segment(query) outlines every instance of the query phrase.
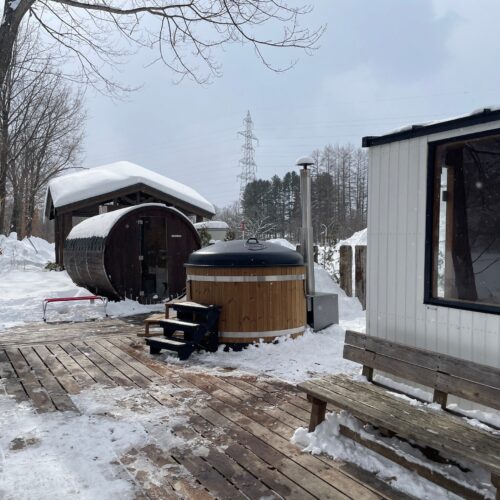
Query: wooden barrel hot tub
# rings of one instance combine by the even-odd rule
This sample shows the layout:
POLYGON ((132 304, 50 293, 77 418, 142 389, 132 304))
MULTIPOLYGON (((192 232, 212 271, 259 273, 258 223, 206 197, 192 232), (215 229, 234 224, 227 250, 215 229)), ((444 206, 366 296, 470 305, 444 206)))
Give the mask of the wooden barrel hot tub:
POLYGON ((245 241, 218 242, 191 254, 186 265, 188 300, 208 305, 212 304, 222 306, 219 324, 219 342, 227 344, 251 343, 261 339, 267 342, 273 341, 278 337, 287 335, 298 336, 304 332, 306 324, 305 270, 302 256, 297 252, 277 244, 265 242, 259 243, 255 238, 245 241))

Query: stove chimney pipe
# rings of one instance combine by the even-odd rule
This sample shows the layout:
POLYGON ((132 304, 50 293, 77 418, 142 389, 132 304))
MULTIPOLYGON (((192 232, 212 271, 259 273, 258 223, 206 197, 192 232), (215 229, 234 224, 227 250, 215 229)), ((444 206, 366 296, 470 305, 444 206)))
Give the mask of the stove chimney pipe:
POLYGON ((314 160, 309 157, 302 157, 296 160, 296 165, 302 167, 300 171, 300 182, 301 204, 302 218, 301 241, 301 247, 307 271, 306 281, 307 295, 312 296, 315 292, 314 265, 313 235, 312 228, 311 201, 311 185, 310 170, 307 168, 314 165, 314 160))

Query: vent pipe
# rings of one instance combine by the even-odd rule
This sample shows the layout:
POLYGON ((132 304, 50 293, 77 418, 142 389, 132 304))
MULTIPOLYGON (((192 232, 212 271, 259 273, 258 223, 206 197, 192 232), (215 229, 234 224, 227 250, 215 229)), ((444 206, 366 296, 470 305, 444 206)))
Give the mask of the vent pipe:
POLYGON ((302 167, 300 171, 300 182, 301 204, 302 218, 301 241, 301 248, 307 271, 306 288, 307 286, 307 295, 312 296, 315 292, 314 267, 313 235, 312 228, 311 201, 311 180, 309 167, 314 165, 314 160, 307 156, 296 159, 296 165, 302 167))

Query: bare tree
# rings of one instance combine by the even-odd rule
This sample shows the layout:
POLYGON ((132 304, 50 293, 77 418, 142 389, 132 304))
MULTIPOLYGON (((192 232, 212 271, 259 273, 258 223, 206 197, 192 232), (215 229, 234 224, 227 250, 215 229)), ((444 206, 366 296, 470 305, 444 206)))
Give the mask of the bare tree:
POLYGON ((276 228, 276 224, 271 221, 269 217, 266 217, 261 219, 251 219, 247 218, 244 222, 245 232, 245 238, 263 238, 261 239, 269 238, 270 234, 274 232, 276 228))
MULTIPOLYGON (((1 123, 1 132, 5 139, 3 170, 9 185, 12 207, 10 230, 18 232, 18 236, 31 235, 34 214, 47 182, 62 171, 75 166, 80 152, 84 116, 81 93, 74 93, 64 80, 60 72, 55 71, 52 54, 40 52, 36 34, 29 30, 24 32, 15 45, 13 62, 9 72, 9 76, 1 92, 5 119, 1 123)), ((5 219, 5 203, 7 182, 3 182, 3 204, 0 208, 0 225, 5 219)))
POLYGON ((235 201, 226 206, 222 207, 215 207, 216 211, 214 218, 217 220, 223 221, 227 223, 231 231, 236 235, 241 235, 241 223, 243 219, 241 212, 239 201, 235 201))
POLYGON ((141 48, 156 49, 156 60, 162 61, 181 79, 187 76, 198 82, 206 82, 210 77, 220 75, 221 68, 215 58, 214 49, 233 43, 246 43, 252 46, 258 58, 271 69, 281 71, 293 65, 293 61, 281 69, 272 64, 268 58, 267 49, 275 47, 311 50, 315 48, 324 28, 311 31, 301 25, 302 19, 312 9, 308 6, 291 6, 284 0, 187 0, 183 1, 167 0, 4 0, 3 18, 0 25, 0 86, 2 86, 9 68, 15 41, 24 18, 29 15, 31 21, 38 24, 57 45, 61 57, 74 59, 80 69, 79 78, 110 93, 121 88, 109 72, 123 57, 141 48))

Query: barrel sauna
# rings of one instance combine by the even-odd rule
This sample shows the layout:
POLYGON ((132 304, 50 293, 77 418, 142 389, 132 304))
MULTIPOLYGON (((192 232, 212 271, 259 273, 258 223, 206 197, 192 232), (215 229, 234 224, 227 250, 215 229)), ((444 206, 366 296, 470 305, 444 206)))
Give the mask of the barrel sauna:
POLYGON ((188 300, 208 305, 212 304, 222 306, 219 324, 219 343, 236 344, 249 343, 261 340, 271 342, 279 337, 287 335, 298 336, 304 332, 306 325, 305 269, 302 256, 297 252, 277 244, 251 239, 216 243, 191 254, 186 265, 188 300))
POLYGON ((201 247, 199 235, 190 220, 176 209, 162 204, 150 203, 123 208, 88 218, 73 227, 65 242, 64 249, 64 259, 65 267, 69 275, 76 284, 111 299, 131 298, 146 303, 176 296, 183 292, 186 285, 185 264, 190 253, 201 247))

